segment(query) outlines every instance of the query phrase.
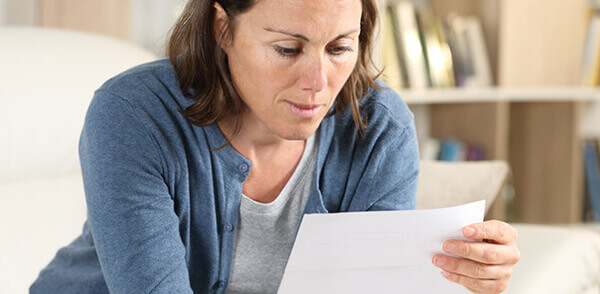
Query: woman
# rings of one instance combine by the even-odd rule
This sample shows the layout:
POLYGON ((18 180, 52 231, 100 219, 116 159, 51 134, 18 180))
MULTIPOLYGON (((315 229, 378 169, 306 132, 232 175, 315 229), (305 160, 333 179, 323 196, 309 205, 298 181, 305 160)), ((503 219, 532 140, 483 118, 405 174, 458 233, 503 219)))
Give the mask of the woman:
MULTIPOLYGON (((89 108, 80 143, 80 155, 89 215, 81 236, 57 255, 31 287, 31 293, 204 293, 273 293, 277 290, 303 213, 404 209, 414 209, 418 170, 418 153, 412 113, 394 92, 374 83, 367 70, 376 11, 372 0, 272 0, 250 1, 226 0, 213 1, 191 0, 175 27, 169 45, 169 59, 138 66, 108 81, 97 91, 89 108)), ((466 259, 436 256, 431 261, 442 268, 445 277, 477 293, 498 293, 504 290, 518 256, 515 230, 505 223, 494 221, 465 227, 465 237, 490 240, 486 242, 447 240, 443 250, 466 259)))

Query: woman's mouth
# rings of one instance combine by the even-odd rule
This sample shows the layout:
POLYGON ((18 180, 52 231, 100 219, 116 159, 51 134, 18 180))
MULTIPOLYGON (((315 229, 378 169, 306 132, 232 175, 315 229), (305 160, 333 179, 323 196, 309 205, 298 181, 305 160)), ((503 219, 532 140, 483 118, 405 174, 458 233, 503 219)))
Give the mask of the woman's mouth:
POLYGON ((288 107, 291 111, 293 113, 302 118, 312 118, 317 116, 323 106, 323 105, 316 104, 318 105, 310 105, 298 104, 287 101, 284 101, 288 107))

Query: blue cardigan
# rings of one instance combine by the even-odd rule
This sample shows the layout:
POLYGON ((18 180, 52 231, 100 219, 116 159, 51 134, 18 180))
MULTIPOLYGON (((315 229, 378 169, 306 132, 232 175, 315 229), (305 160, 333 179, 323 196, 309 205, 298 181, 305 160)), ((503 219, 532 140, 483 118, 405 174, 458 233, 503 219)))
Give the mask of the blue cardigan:
MULTIPOLYGON (((229 146, 215 152, 226 140, 216 125, 201 127, 190 125, 178 111, 194 103, 182 95, 172 66, 167 58, 135 67, 111 79, 96 91, 87 113, 79 147, 88 213, 82 234, 68 246, 61 249, 30 288, 31 293, 176 293, 225 293, 230 273, 242 185, 253 164, 229 146)), ((415 209, 418 167, 418 151, 413 116, 406 105, 395 92, 381 84, 383 89, 369 91, 360 107, 369 120, 365 138, 357 138, 350 110, 324 119, 320 126, 316 177, 304 213, 324 213, 354 211, 415 209)))

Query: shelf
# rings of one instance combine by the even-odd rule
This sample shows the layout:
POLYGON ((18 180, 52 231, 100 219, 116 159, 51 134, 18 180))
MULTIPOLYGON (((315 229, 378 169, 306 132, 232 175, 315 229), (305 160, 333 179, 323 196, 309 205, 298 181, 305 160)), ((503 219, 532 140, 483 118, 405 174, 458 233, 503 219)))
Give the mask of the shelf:
MULTIPOLYGON (((495 86, 484 88, 440 88, 417 90, 397 88, 397 93, 416 111, 422 111, 427 117, 416 124, 430 136, 441 138, 452 137, 468 143, 481 145, 486 151, 486 160, 506 160, 511 166, 515 196, 512 204, 514 220, 533 223, 558 223, 581 222, 583 202, 583 161, 580 123, 584 110, 598 107, 600 112, 600 88, 587 88, 580 86, 581 64, 573 61, 581 60, 587 27, 582 18, 592 10, 600 11, 600 0, 552 1, 498 1, 460 0, 430 0, 434 15, 442 18, 453 12, 461 16, 476 15, 481 21, 495 86), (559 47, 555 44, 569 44, 559 47)), ((383 50, 375 50, 380 56, 383 50)))
POLYGON ((492 87, 490 88, 469 88, 437 89, 415 90, 396 90, 406 103, 411 105, 426 104, 467 103, 494 102, 570 102, 578 101, 587 102, 600 101, 600 88, 572 87, 557 87, 503 88, 492 87))

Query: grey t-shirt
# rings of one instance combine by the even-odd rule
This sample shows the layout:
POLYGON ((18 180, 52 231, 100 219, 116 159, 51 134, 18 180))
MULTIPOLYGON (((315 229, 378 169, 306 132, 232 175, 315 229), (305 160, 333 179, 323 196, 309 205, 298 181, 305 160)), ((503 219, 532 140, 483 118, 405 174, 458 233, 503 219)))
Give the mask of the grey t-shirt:
POLYGON ((234 254, 230 280, 227 293, 276 293, 280 284, 295 238, 305 205, 310 193, 311 185, 315 176, 315 169, 318 142, 313 134, 307 141, 304 152, 298 165, 278 197, 272 203, 259 203, 243 195, 240 204, 239 218, 234 248, 234 254))

